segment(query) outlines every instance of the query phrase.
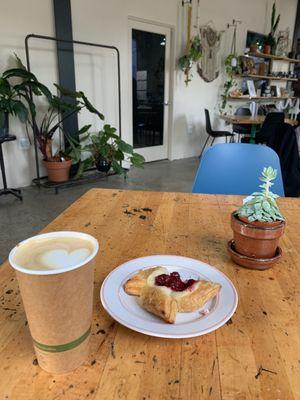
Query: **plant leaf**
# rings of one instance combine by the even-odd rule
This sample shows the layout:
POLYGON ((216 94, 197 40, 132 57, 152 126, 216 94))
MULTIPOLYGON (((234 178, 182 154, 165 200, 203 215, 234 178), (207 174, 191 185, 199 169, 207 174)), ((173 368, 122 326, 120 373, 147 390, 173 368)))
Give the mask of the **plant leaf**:
POLYGON ((92 105, 84 94, 83 92, 79 92, 81 93, 81 97, 88 111, 89 111, 94 114, 98 115, 98 117, 102 120, 104 120, 104 115, 102 114, 92 105))
POLYGON ((28 111, 24 104, 20 101, 14 101, 13 108, 14 112, 18 117, 21 122, 24 123, 27 121, 28 117, 28 111))

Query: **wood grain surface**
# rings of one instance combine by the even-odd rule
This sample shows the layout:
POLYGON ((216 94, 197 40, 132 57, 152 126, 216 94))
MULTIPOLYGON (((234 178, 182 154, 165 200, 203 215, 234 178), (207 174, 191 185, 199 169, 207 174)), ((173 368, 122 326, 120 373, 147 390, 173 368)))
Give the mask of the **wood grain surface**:
MULTIPOLYGON (((252 125, 261 125, 265 119, 265 116, 261 116, 259 115, 255 117, 249 116, 229 115, 220 115, 220 118, 231 124, 252 125)), ((293 119, 285 118, 284 122, 294 126, 298 125, 298 121, 293 119)))
POLYGON ((127 399, 131 400, 242 399, 287 400, 300 399, 300 337, 299 333, 300 247, 300 199, 280 199, 281 209, 287 220, 287 230, 281 242, 284 254, 282 259, 273 269, 261 272, 244 269, 231 262, 226 251, 227 241, 232 238, 230 223, 230 214, 241 202, 241 196, 205 195, 93 189, 87 193, 47 226, 44 232, 60 230, 75 230, 92 234, 99 240, 100 248, 96 261, 94 309, 90 355, 85 364, 74 372, 66 375, 51 375, 45 372, 37 365, 14 273, 6 262, 0 269, 0 400, 38 400, 127 399), (162 339, 146 336, 130 330, 113 321, 102 308, 99 299, 99 289, 104 278, 113 268, 130 259, 151 254, 171 254, 192 257, 214 265, 232 280, 239 294, 239 304, 236 312, 228 323, 217 331, 198 338, 175 340, 162 339))

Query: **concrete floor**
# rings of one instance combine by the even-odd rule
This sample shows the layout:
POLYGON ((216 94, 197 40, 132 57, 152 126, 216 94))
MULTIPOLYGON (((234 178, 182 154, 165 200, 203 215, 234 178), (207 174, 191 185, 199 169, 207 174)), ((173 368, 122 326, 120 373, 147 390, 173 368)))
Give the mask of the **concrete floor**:
POLYGON ((166 160, 146 164, 143 169, 134 169, 129 172, 127 180, 119 176, 113 176, 91 183, 63 189, 56 195, 53 189, 46 189, 34 187, 27 187, 22 189, 23 199, 23 203, 9 195, 0 197, 0 264, 6 259, 11 248, 20 241, 37 233, 52 220, 73 202, 87 191, 93 187, 106 188, 119 188, 132 190, 167 191, 190 192, 198 164, 198 158, 189 158, 170 162, 166 160))

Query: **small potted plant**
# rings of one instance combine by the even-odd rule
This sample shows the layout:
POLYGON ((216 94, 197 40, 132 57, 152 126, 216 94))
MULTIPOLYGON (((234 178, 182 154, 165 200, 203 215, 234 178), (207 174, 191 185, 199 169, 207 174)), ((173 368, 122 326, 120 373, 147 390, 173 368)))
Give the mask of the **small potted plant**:
POLYGON ((248 262, 253 266, 256 264, 263 269, 264 265, 269 267, 271 260, 278 255, 279 248, 278 245, 280 237, 283 235, 285 227, 285 220, 278 207, 276 200, 279 196, 271 192, 269 188, 273 185, 272 181, 277 177, 277 171, 270 167, 263 169, 262 175, 259 179, 264 183, 259 186, 262 188, 261 192, 255 192, 250 196, 244 200, 244 204, 236 211, 231 214, 231 225, 234 235, 234 241, 230 241, 231 251, 234 243, 235 261, 242 265, 248 262))
POLYGON ((265 40, 264 45, 263 53, 266 54, 275 54, 277 45, 277 42, 275 38, 275 34, 280 20, 280 14, 276 16, 276 5, 274 1, 272 8, 271 23, 271 29, 265 40))
POLYGON ((135 153, 133 147, 121 139, 116 133, 116 129, 107 124, 105 124, 100 132, 96 133, 90 134, 90 143, 85 146, 83 150, 90 152, 93 158, 96 167, 99 171, 107 173, 112 168, 115 173, 122 174, 126 171, 120 166, 120 161, 128 160, 134 167, 142 167, 145 160, 143 156, 137 153, 135 153))
POLYGON ((258 45, 256 41, 255 41, 251 43, 250 46, 250 53, 256 53, 258 49, 258 45))

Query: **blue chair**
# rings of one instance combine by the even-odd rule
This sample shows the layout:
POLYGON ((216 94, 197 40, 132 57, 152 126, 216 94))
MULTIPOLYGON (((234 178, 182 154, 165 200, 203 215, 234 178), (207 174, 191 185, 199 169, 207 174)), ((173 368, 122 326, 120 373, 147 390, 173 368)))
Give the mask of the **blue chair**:
POLYGON ((277 177, 271 190, 280 196, 284 196, 284 191, 280 163, 278 156, 272 149, 263 145, 233 143, 231 144, 218 144, 210 148, 204 153, 197 171, 192 190, 193 193, 218 194, 226 194, 249 195, 253 192, 259 190, 259 184, 263 183, 259 179, 259 178, 264 167, 270 166, 277 170, 277 177))

